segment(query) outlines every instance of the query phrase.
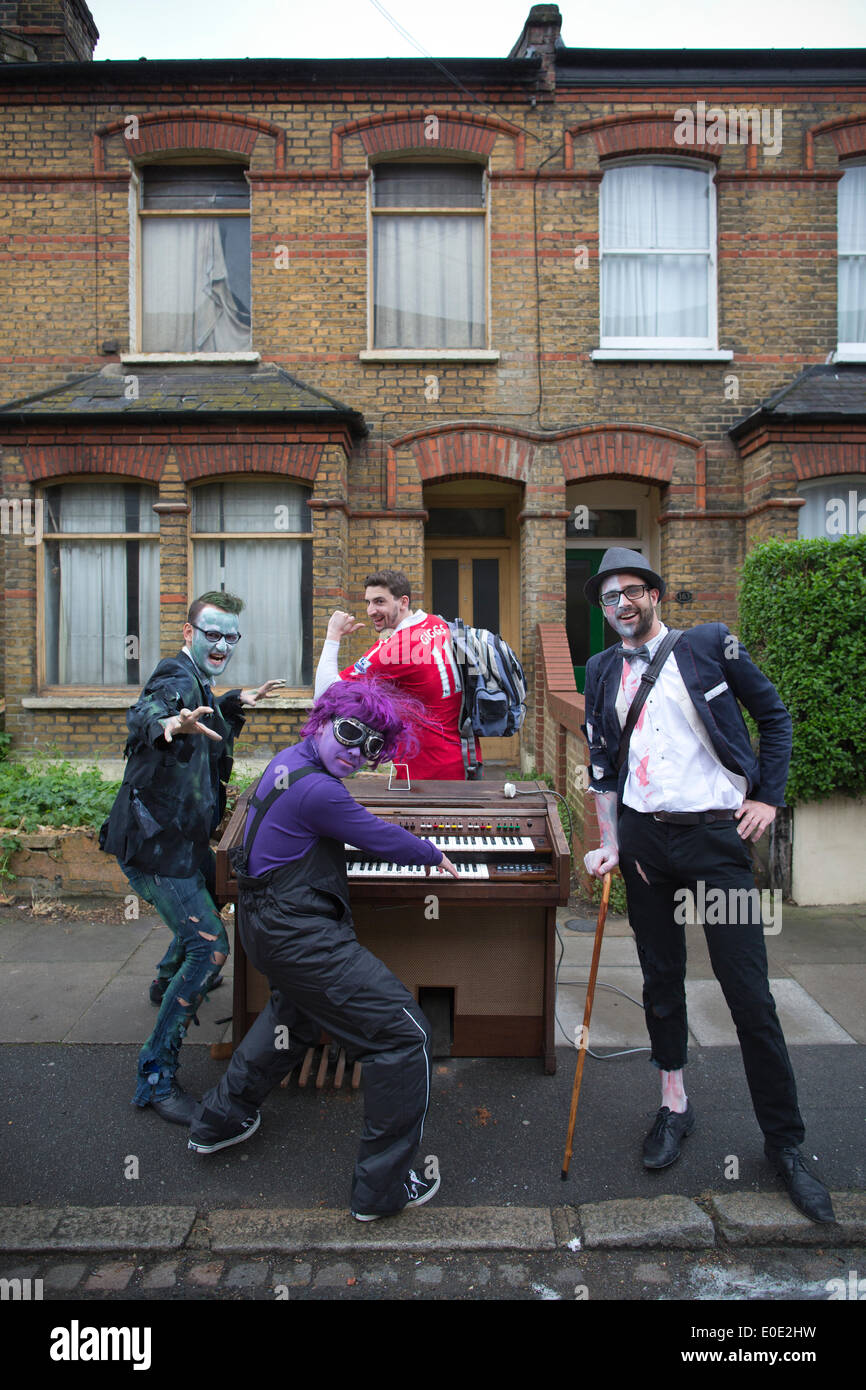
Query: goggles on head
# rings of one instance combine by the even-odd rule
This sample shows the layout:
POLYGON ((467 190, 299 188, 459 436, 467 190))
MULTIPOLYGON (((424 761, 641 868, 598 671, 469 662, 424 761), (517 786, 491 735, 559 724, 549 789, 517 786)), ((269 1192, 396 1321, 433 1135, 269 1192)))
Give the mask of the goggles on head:
POLYGON ((360 747, 365 758, 373 759, 381 753, 385 744, 385 736, 353 717, 341 716, 333 719, 332 724, 333 733, 338 742, 347 747, 360 747))

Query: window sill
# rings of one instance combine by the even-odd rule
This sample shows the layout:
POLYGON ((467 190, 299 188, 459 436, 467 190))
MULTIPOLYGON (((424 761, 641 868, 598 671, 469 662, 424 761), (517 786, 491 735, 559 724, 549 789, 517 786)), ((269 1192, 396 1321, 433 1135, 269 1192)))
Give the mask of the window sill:
POLYGON ((120 361, 122 365, 176 364, 201 363, 207 364, 222 363, 259 363, 262 356, 257 352, 235 352, 193 353, 186 354, 165 352, 143 353, 120 353, 120 361))
POLYGON ((590 355, 592 361, 696 361, 713 361, 724 362, 731 361, 734 355, 732 350, 692 348, 648 348, 626 348, 594 349, 590 355))
POLYGON ((852 345, 841 345, 837 350, 830 354, 829 363, 866 363, 866 346, 852 345))
MULTIPOLYGON (((141 687, 130 687, 127 693, 105 694, 88 694, 56 693, 22 697, 20 703, 22 708, 40 711, 54 710, 99 709, 105 710, 118 709, 126 710, 138 700, 141 687)), ((258 706, 258 710, 249 713, 276 709, 291 710, 312 708, 314 697, 308 694, 272 696, 258 706)))
POLYGON ((384 349, 364 350, 359 353, 359 360, 363 362, 377 362, 460 361, 494 363, 500 360, 499 350, 468 349, 384 349))

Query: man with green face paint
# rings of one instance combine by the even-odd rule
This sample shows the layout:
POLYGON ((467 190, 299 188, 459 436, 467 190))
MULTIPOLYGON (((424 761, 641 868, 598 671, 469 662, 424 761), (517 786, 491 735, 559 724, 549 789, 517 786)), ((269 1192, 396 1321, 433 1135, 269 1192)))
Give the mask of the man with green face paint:
POLYGON ((239 618, 244 602, 230 594, 210 591, 193 602, 183 629, 184 647, 177 657, 161 660, 127 717, 126 767, 122 786, 100 836, 100 848, 116 856, 135 893, 154 906, 174 935, 150 990, 151 1001, 161 1006, 154 1030, 140 1052, 134 1105, 151 1108, 171 1123, 189 1124, 196 1102, 175 1080, 180 1047, 198 1006, 220 979, 218 974, 230 948, 214 899, 214 857, 209 841, 222 816, 231 769, 233 744, 244 723, 244 712, 283 684, 283 680, 268 680, 259 688, 235 689, 215 698, 211 686, 220 679, 240 639, 239 618))

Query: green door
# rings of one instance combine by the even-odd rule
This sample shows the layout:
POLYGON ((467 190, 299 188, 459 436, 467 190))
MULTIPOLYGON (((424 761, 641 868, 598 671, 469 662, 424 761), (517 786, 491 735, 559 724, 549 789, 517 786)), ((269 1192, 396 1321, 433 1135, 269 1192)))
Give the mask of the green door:
POLYGON ((584 693, 586 665, 589 656, 601 652, 607 646, 605 625, 601 609, 588 603, 583 592, 583 585, 598 571, 605 549, 581 549, 566 550, 566 629, 578 692, 584 693))

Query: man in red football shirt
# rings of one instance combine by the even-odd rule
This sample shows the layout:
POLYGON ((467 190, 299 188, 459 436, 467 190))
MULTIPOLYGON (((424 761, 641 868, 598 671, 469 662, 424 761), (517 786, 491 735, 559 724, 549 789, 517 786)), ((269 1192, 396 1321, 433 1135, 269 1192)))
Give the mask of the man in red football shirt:
MULTIPOLYGON (((411 589, 405 574, 392 570, 383 570, 368 576, 364 584, 368 618, 381 639, 351 666, 339 671, 338 653, 340 640, 365 626, 350 614, 337 609, 331 617, 316 674, 315 693, 317 700, 336 679, 354 680, 367 675, 397 681, 402 689, 423 703, 428 717, 420 724, 421 747, 408 765, 410 779, 465 780, 465 770, 457 724, 462 700, 458 670, 451 645, 448 625, 441 617, 410 609, 411 589)), ((480 765, 480 748, 476 739, 476 755, 480 765)))

